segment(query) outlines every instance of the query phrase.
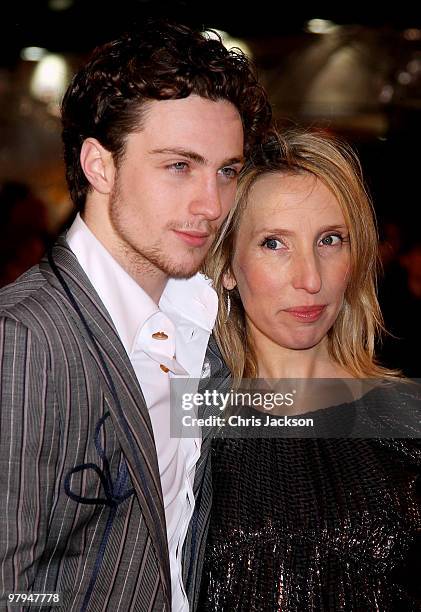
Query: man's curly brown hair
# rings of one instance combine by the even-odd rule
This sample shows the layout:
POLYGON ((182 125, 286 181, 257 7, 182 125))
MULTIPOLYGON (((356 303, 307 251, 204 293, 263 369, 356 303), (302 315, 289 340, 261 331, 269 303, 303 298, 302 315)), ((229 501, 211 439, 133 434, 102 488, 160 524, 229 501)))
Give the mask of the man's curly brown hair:
POLYGON ((111 153, 117 168, 124 154, 127 135, 142 128, 144 104, 151 100, 179 99, 194 94, 212 100, 226 99, 237 108, 242 119, 245 136, 245 151, 246 157, 263 136, 271 120, 271 110, 265 91, 258 82, 248 58, 239 50, 227 50, 220 40, 182 25, 160 20, 149 22, 143 27, 95 49, 89 61, 72 79, 62 103, 63 140, 67 182, 72 200, 79 209, 83 209, 89 184, 81 167, 79 159, 82 142, 89 137, 94 137, 111 153))

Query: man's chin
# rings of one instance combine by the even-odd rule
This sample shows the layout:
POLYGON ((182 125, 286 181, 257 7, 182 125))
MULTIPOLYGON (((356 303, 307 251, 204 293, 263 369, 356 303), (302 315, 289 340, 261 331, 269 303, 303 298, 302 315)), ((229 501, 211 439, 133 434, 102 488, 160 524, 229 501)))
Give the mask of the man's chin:
POLYGON ((190 278, 199 272, 203 263, 200 259, 200 261, 191 262, 189 263, 185 261, 171 261, 161 262, 160 269, 170 278, 190 278))
POLYGON ((193 276, 202 268, 204 257, 202 257, 196 252, 194 258, 192 253, 185 253, 181 254, 176 258, 164 257, 162 252, 158 253, 156 251, 151 253, 141 254, 151 263, 168 277, 171 278, 187 279, 193 276))
POLYGON ((201 268, 201 264, 195 267, 183 265, 182 264, 178 265, 168 265, 165 271, 167 275, 171 278, 184 279, 188 279, 192 277, 199 272, 200 268, 201 268))

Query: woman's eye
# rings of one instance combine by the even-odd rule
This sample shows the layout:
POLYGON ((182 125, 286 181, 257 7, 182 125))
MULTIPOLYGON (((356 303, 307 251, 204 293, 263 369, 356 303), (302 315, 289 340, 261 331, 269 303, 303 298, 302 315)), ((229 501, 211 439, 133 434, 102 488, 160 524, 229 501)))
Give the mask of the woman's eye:
POLYGON ((333 246, 339 244, 343 242, 343 240, 342 236, 334 234, 326 236, 325 237, 321 239, 320 243, 324 246, 333 246))
POLYGON ((263 241, 262 245, 271 250, 277 250, 283 247, 283 245, 281 241, 275 238, 267 238, 263 241))

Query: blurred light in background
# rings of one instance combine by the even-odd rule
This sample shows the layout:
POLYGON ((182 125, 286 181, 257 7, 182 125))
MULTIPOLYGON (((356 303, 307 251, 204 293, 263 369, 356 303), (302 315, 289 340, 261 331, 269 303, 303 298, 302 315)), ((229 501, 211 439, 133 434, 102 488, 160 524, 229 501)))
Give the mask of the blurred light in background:
POLYGON ((394 93, 394 87, 390 84, 386 84, 382 86, 382 87, 379 94, 379 99, 380 103, 385 104, 386 104, 390 103, 393 97, 394 93))
POLYGON ((418 56, 408 62, 407 67, 408 71, 412 74, 417 74, 421 72, 421 55, 418 55, 418 56))
POLYGON ((410 29, 406 29, 403 34, 403 35, 406 40, 413 41, 421 40, 421 29, 411 28, 410 29))
POLYGON ((47 50, 41 47, 33 46, 29 46, 31 47, 26 47, 21 50, 20 56, 22 60, 29 61, 35 61, 33 62, 39 61, 47 54, 47 50))
POLYGON ((52 10, 57 11, 61 11, 66 10, 71 7, 74 3, 74 1, 72 0, 49 0, 48 5, 48 7, 52 10))
POLYGON ((30 87, 30 91, 33 97, 41 101, 54 106, 58 106, 67 86, 69 78, 69 69, 66 61, 63 56, 55 54, 46 54, 36 67, 32 76, 30 87))
POLYGON ((328 34, 334 32, 340 27, 333 22, 329 20, 315 18, 308 21, 306 25, 306 30, 311 33, 320 34, 328 34))
POLYGON ((405 71, 400 71, 397 77, 398 82, 402 85, 408 85, 412 80, 411 74, 405 71))

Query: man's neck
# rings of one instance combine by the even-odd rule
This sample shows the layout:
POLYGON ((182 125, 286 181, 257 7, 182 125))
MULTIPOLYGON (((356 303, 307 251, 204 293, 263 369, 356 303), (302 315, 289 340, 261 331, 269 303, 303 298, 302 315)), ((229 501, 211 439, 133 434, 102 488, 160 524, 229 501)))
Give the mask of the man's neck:
POLYGON ((149 261, 133 251, 124 241, 115 236, 109 223, 102 222, 96 218, 95 219, 85 210, 81 215, 83 221, 96 238, 117 262, 151 298, 158 305, 168 280, 168 276, 149 261))

